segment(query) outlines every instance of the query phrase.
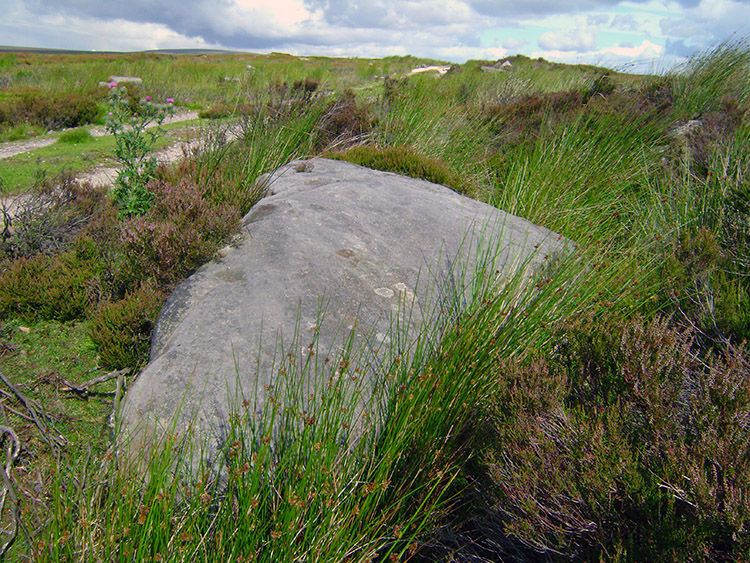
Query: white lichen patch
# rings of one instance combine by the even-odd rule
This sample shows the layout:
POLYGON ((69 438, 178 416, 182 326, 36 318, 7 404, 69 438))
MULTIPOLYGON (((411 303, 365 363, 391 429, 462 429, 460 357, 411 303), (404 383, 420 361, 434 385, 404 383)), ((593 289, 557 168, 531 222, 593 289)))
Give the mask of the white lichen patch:
POLYGON ((392 298, 395 294, 393 290, 389 288, 385 287, 381 287, 376 289, 375 288, 375 293, 380 296, 383 297, 388 298, 392 298))

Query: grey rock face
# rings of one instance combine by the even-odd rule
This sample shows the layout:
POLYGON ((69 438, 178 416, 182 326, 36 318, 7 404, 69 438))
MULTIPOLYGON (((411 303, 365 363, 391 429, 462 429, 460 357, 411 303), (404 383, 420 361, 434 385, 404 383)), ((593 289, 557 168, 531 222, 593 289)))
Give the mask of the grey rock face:
POLYGON ((270 192, 247 216, 238 242, 179 286, 166 304, 153 337, 150 361, 129 391, 124 404, 121 437, 131 439, 131 450, 148 445, 144 428, 166 428, 173 420, 178 434, 192 420, 192 428, 215 449, 224 441, 233 397, 254 399, 277 382, 279 357, 286 354, 306 361, 314 334, 319 360, 336 354, 350 335, 356 346, 367 352, 393 345, 392 323, 396 317, 411 338, 436 318, 430 313, 447 298, 466 298, 462 289, 475 265, 480 239, 497 259, 492 269, 506 269, 531 257, 530 263, 539 263, 562 247, 561 236, 435 184, 332 160, 294 161, 266 178, 270 192))

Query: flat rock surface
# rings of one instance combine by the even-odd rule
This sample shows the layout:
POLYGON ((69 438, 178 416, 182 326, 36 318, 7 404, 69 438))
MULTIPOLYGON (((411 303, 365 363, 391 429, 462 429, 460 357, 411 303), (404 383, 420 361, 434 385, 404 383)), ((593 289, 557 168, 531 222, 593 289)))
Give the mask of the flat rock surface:
POLYGON ((276 383, 279 357, 284 353, 304 361, 309 353, 308 344, 317 337, 317 359, 336 354, 349 334, 363 351, 372 351, 392 344, 391 322, 398 317, 410 335, 418 333, 426 322, 435 322, 431 313, 447 295, 458 296, 473 266, 479 240, 489 242, 498 258, 492 269, 510 270, 512 265, 531 256, 537 265, 563 246, 559 235, 432 183, 332 160, 316 159, 290 163, 266 178, 270 193, 247 214, 239 241, 200 269, 174 291, 161 315, 153 337, 150 361, 129 391, 124 404, 122 432, 142 447, 141 430, 155 421, 166 426, 179 410, 177 432, 194 418, 193 427, 215 447, 225 440, 231 397, 253 398, 276 383))

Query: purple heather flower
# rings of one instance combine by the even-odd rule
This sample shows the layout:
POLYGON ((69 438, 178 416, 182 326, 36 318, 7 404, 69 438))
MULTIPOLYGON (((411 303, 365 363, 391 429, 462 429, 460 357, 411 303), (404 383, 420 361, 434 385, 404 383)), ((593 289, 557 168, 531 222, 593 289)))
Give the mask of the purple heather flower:
POLYGON ((166 101, 166 103, 173 104, 174 102, 175 101, 171 98, 167 98, 166 101))
POLYGON ((145 100, 146 102, 150 102, 151 101, 151 97, 147 95, 145 98, 145 100))
POLYGON ((108 86, 110 89, 115 88, 117 87, 117 83, 113 81, 108 84, 108 86))

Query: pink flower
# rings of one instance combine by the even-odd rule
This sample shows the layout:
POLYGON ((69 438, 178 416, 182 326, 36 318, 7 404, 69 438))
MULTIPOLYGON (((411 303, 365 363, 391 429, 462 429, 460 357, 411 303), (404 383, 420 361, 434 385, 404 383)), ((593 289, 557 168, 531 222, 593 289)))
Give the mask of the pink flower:
POLYGON ((175 101, 171 98, 167 98, 166 101, 166 103, 173 104, 174 102, 175 101))
POLYGON ((112 116, 113 114, 113 112, 108 112, 108 116, 112 116))
POLYGON ((151 97, 147 95, 145 98, 145 100, 146 102, 150 102, 151 101, 151 97))
POLYGON ((113 81, 108 84, 108 86, 110 89, 115 88, 117 87, 117 83, 113 81))

